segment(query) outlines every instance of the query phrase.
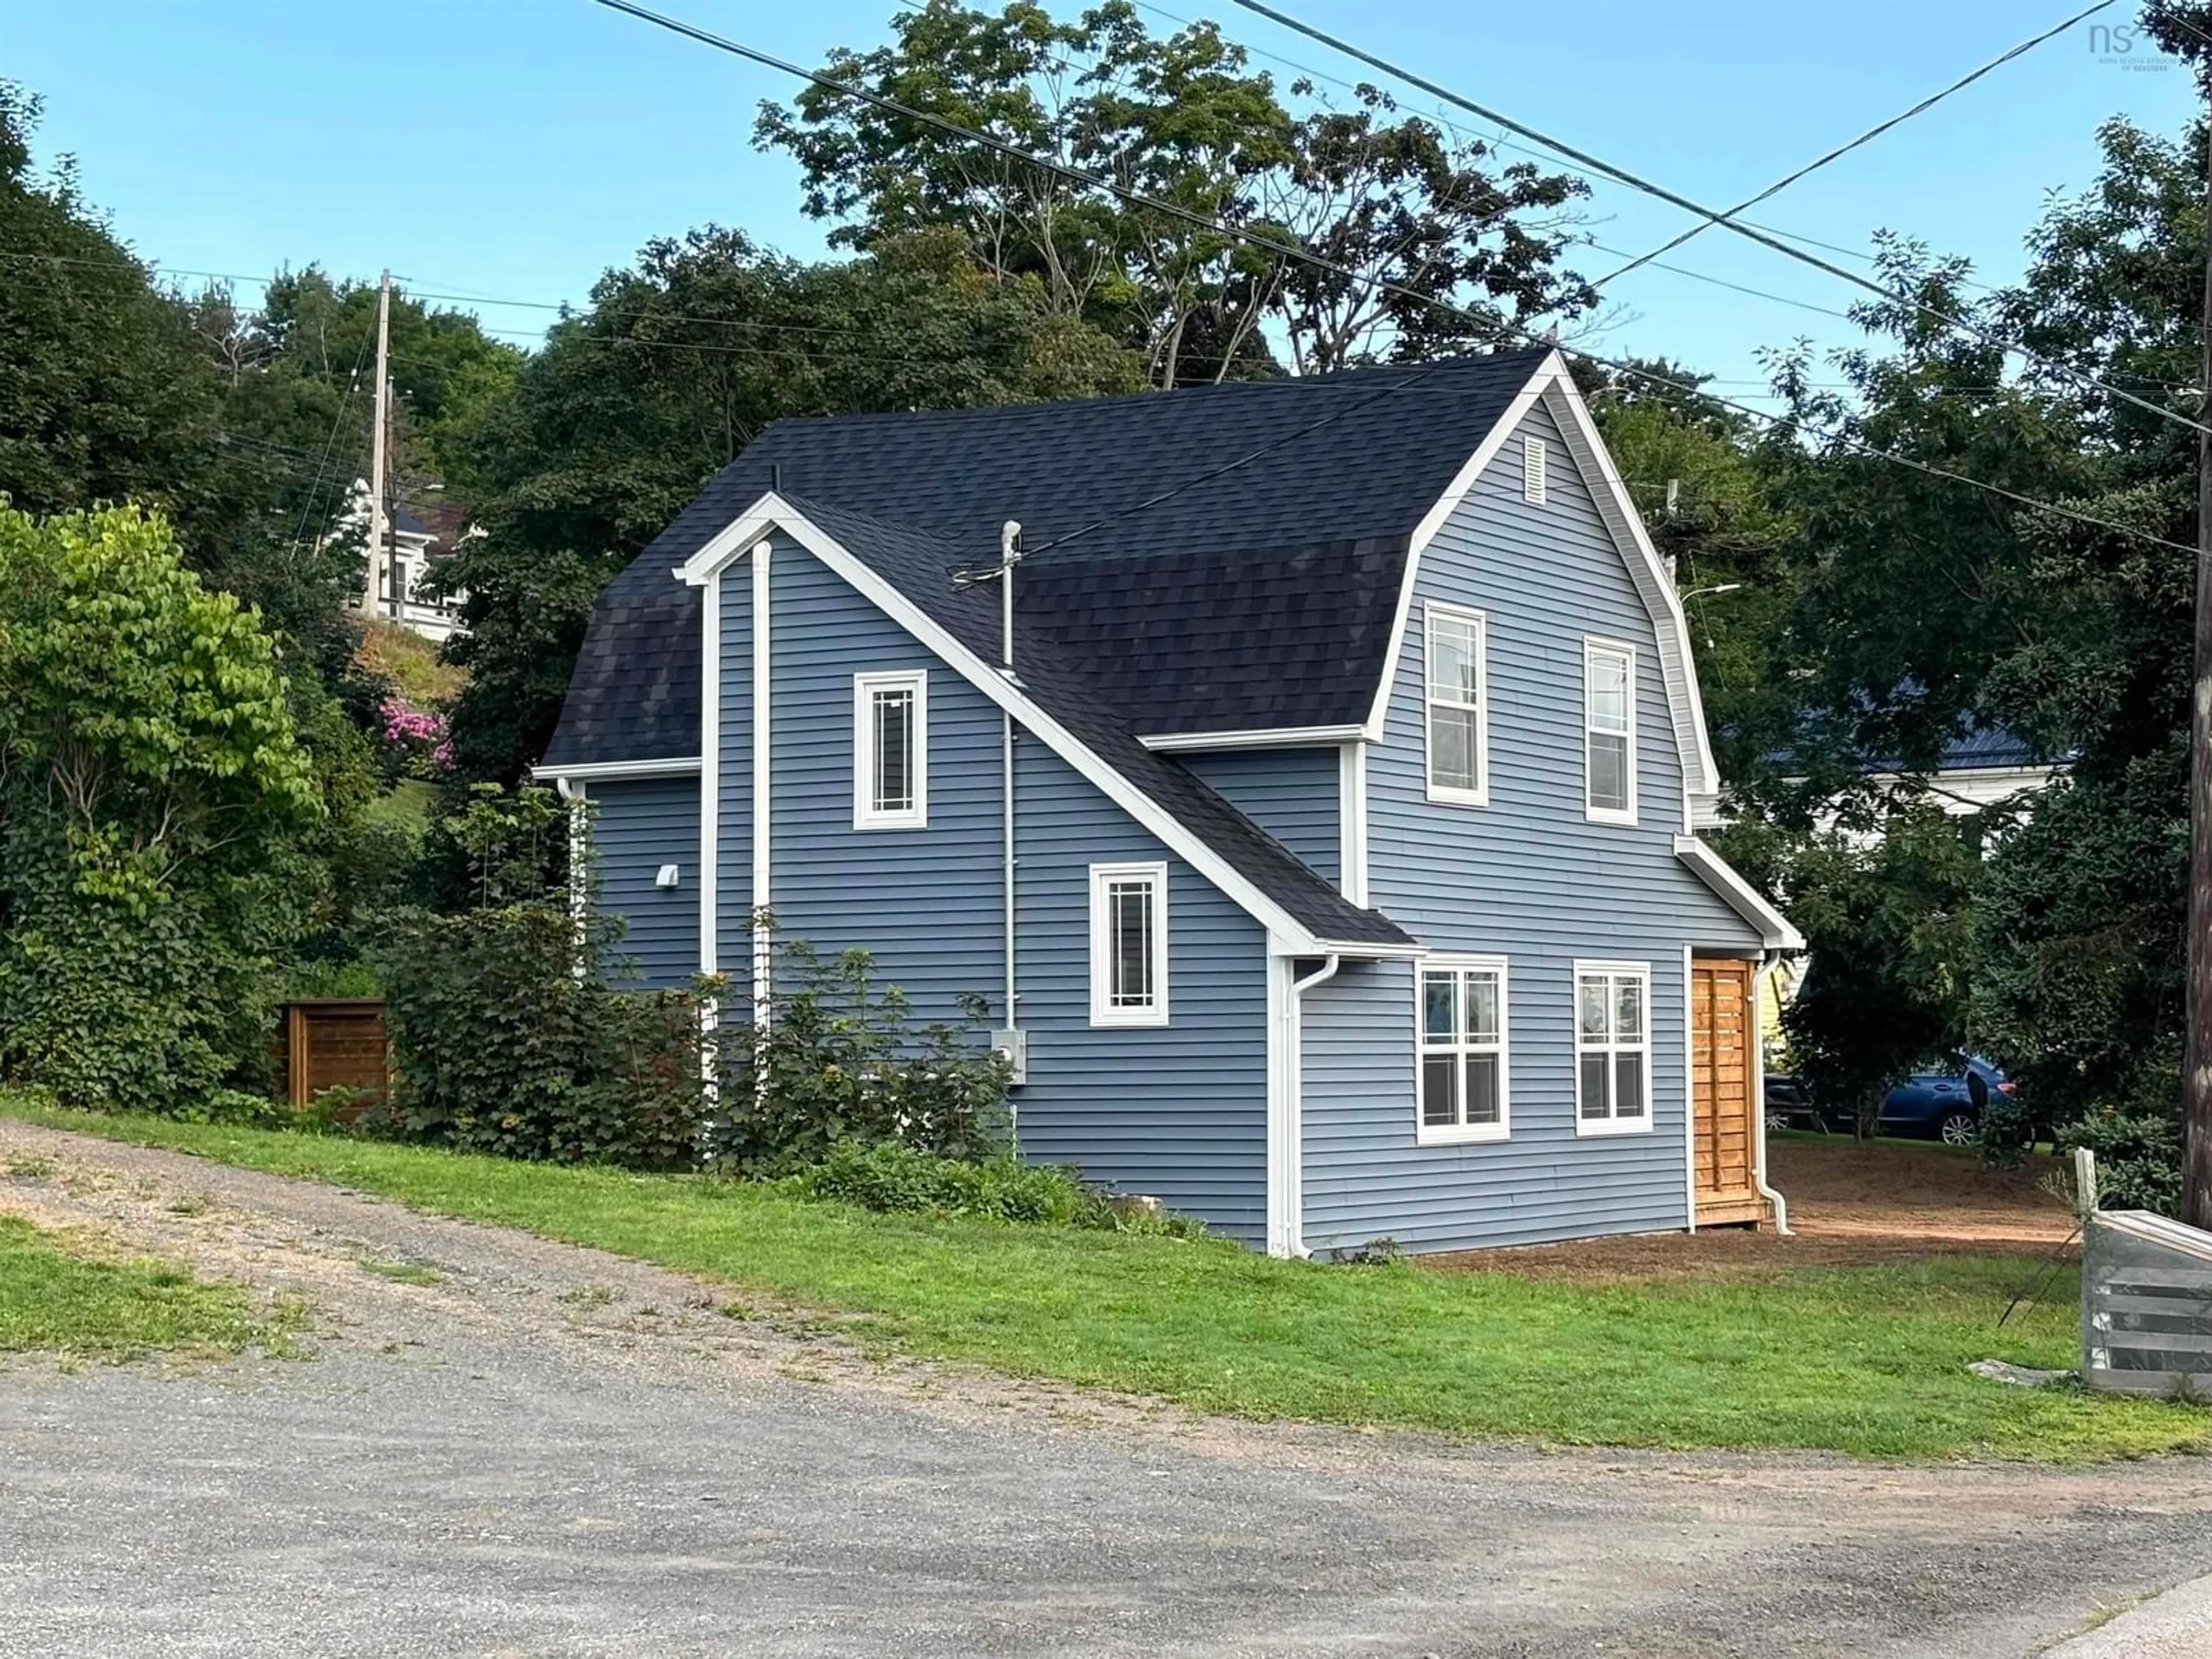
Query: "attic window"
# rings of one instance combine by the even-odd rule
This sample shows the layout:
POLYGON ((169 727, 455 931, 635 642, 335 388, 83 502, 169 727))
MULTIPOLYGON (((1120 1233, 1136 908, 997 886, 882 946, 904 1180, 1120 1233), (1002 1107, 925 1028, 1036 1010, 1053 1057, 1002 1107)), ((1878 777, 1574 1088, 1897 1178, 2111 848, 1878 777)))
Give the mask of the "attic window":
POLYGON ((1532 436, 1524 438, 1522 450, 1524 500, 1532 504, 1544 504, 1547 499, 1548 447, 1545 440, 1532 436))
POLYGON ((927 828, 927 672, 858 674, 854 678, 854 829, 927 828))

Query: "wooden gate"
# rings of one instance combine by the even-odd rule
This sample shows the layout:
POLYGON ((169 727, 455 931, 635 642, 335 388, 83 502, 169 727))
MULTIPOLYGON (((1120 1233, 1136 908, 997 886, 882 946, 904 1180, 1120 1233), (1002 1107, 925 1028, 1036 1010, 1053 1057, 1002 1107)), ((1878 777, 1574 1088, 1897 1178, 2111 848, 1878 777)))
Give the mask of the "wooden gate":
POLYGON ((1771 1218, 1768 1202, 1757 1191, 1755 1100, 1753 977, 1751 962, 1730 958, 1698 958, 1692 963, 1691 995, 1695 1145, 1693 1152, 1695 1217, 1698 1226, 1768 1223, 1771 1218))

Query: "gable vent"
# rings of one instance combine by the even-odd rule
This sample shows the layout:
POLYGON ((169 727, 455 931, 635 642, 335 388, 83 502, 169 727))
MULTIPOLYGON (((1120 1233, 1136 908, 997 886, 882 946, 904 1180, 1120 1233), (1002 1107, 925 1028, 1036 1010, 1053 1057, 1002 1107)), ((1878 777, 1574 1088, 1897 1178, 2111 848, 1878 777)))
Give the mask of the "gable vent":
POLYGON ((1524 499, 1529 503, 1542 504, 1547 501, 1547 446, 1545 441, 1535 437, 1526 437, 1523 441, 1523 483, 1524 499))

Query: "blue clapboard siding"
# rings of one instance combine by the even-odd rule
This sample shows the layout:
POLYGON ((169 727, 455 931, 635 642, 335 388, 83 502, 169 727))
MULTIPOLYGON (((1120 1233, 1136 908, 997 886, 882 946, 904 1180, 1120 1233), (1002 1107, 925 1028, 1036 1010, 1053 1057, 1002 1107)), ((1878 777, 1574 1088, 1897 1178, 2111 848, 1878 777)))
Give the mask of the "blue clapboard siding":
POLYGON ((1388 1236, 1413 1249, 1439 1249, 1677 1227, 1688 1224, 1685 947, 1748 953, 1757 939, 1674 855, 1671 839, 1684 826, 1680 769, 1649 617, 1545 409, 1532 410, 1424 554, 1382 740, 1370 757, 1370 901, 1435 950, 1504 954, 1510 959, 1511 1139, 1460 1147, 1415 1144, 1410 969, 1361 969, 1306 998, 1304 1182, 1308 1243, 1388 1236), (1643 1134, 1577 1138, 1574 1127, 1572 963, 1577 957, 1646 961, 1651 968, 1654 1129, 1643 1134), (1480 608, 1488 617, 1490 805, 1432 805, 1425 799, 1422 604, 1430 599, 1480 608), (1582 794, 1583 640, 1591 634, 1638 647, 1638 825, 1588 823, 1582 794), (1388 1022, 1365 1078, 1344 1039, 1316 1041, 1314 1028, 1343 1019, 1388 1022), (1551 442, 1550 501, 1539 507, 1522 500, 1522 434, 1551 442))
POLYGON ((771 901, 780 941, 805 941, 826 957, 854 947, 872 953, 878 984, 899 986, 918 1024, 958 1020, 963 994, 985 995, 996 1019, 1004 1002, 1001 719, 994 705, 811 554, 779 538, 770 560, 772 691, 771 901), (920 669, 927 672, 927 823, 924 829, 854 829, 854 680, 855 674, 920 669))
MULTIPOLYGON (((1264 932, 1037 739, 1025 733, 1017 740, 1019 1021, 1030 1034, 1029 1081, 1015 1091, 1021 1152, 1036 1162, 1078 1164, 1090 1178, 1154 1196, 1234 1236, 1257 1241, 1265 1225, 1266 971, 1264 932), (1139 860, 1170 864, 1169 1026, 1093 1030, 1089 1024, 1089 865, 1139 860)), ((960 993, 981 993, 1001 1019, 1004 971, 1001 717, 994 704, 811 556, 780 538, 771 557, 772 902, 780 939, 805 939, 823 954, 856 946, 872 953, 880 983, 900 985, 920 1021, 956 1018, 960 993), (856 830, 853 826, 853 675, 918 668, 928 672, 928 821, 926 829, 856 830)), ((727 803, 750 762, 750 737, 722 755, 725 848, 738 831, 727 803)), ((731 637, 721 659, 726 733, 737 679, 749 675, 750 640, 731 637)), ((720 933, 733 939, 729 894, 744 891, 744 878, 728 877, 720 933)), ((738 579, 725 577, 725 617, 738 579)))
POLYGON ((716 966, 731 981, 737 1003, 746 1003, 751 978, 752 834, 752 565, 749 556, 725 568, 720 581, 719 753, 717 820, 716 966))
POLYGON ((1090 1178, 1150 1195, 1249 1243, 1264 1239, 1266 1216, 1266 937, 1261 927, 1036 739, 1024 735, 1017 746, 1017 802, 1020 924, 1018 961, 1022 1023, 1030 1033, 1029 1083, 1016 1091, 1022 1152, 1036 1162, 1078 1164, 1090 1178), (1091 863, 1160 861, 1169 866, 1168 1026, 1094 1029, 1089 1024, 1088 907, 1091 863))
POLYGON ((696 969, 700 921, 699 853, 699 784, 696 775, 676 777, 597 781, 588 786, 600 913, 623 918, 623 933, 613 947, 615 983, 666 988, 687 985, 696 969), (678 866, 679 886, 665 890, 655 885, 658 871, 667 863, 678 866))
POLYGON ((1340 879, 1341 848, 1339 822, 1340 751, 1335 746, 1182 753, 1175 757, 1277 839, 1324 878, 1334 884, 1340 879))

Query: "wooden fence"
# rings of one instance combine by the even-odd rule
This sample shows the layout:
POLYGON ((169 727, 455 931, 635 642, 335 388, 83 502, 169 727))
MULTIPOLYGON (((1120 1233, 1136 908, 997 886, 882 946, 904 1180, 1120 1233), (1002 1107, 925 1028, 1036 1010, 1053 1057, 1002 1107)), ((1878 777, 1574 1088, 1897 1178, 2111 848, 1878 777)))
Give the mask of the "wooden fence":
POLYGON ((353 1091, 366 1101, 384 1099, 390 1084, 390 1060, 383 1001, 374 998, 329 998, 297 1000, 283 1005, 276 1048, 288 1102, 295 1108, 308 1105, 321 1091, 337 1087, 353 1091))

